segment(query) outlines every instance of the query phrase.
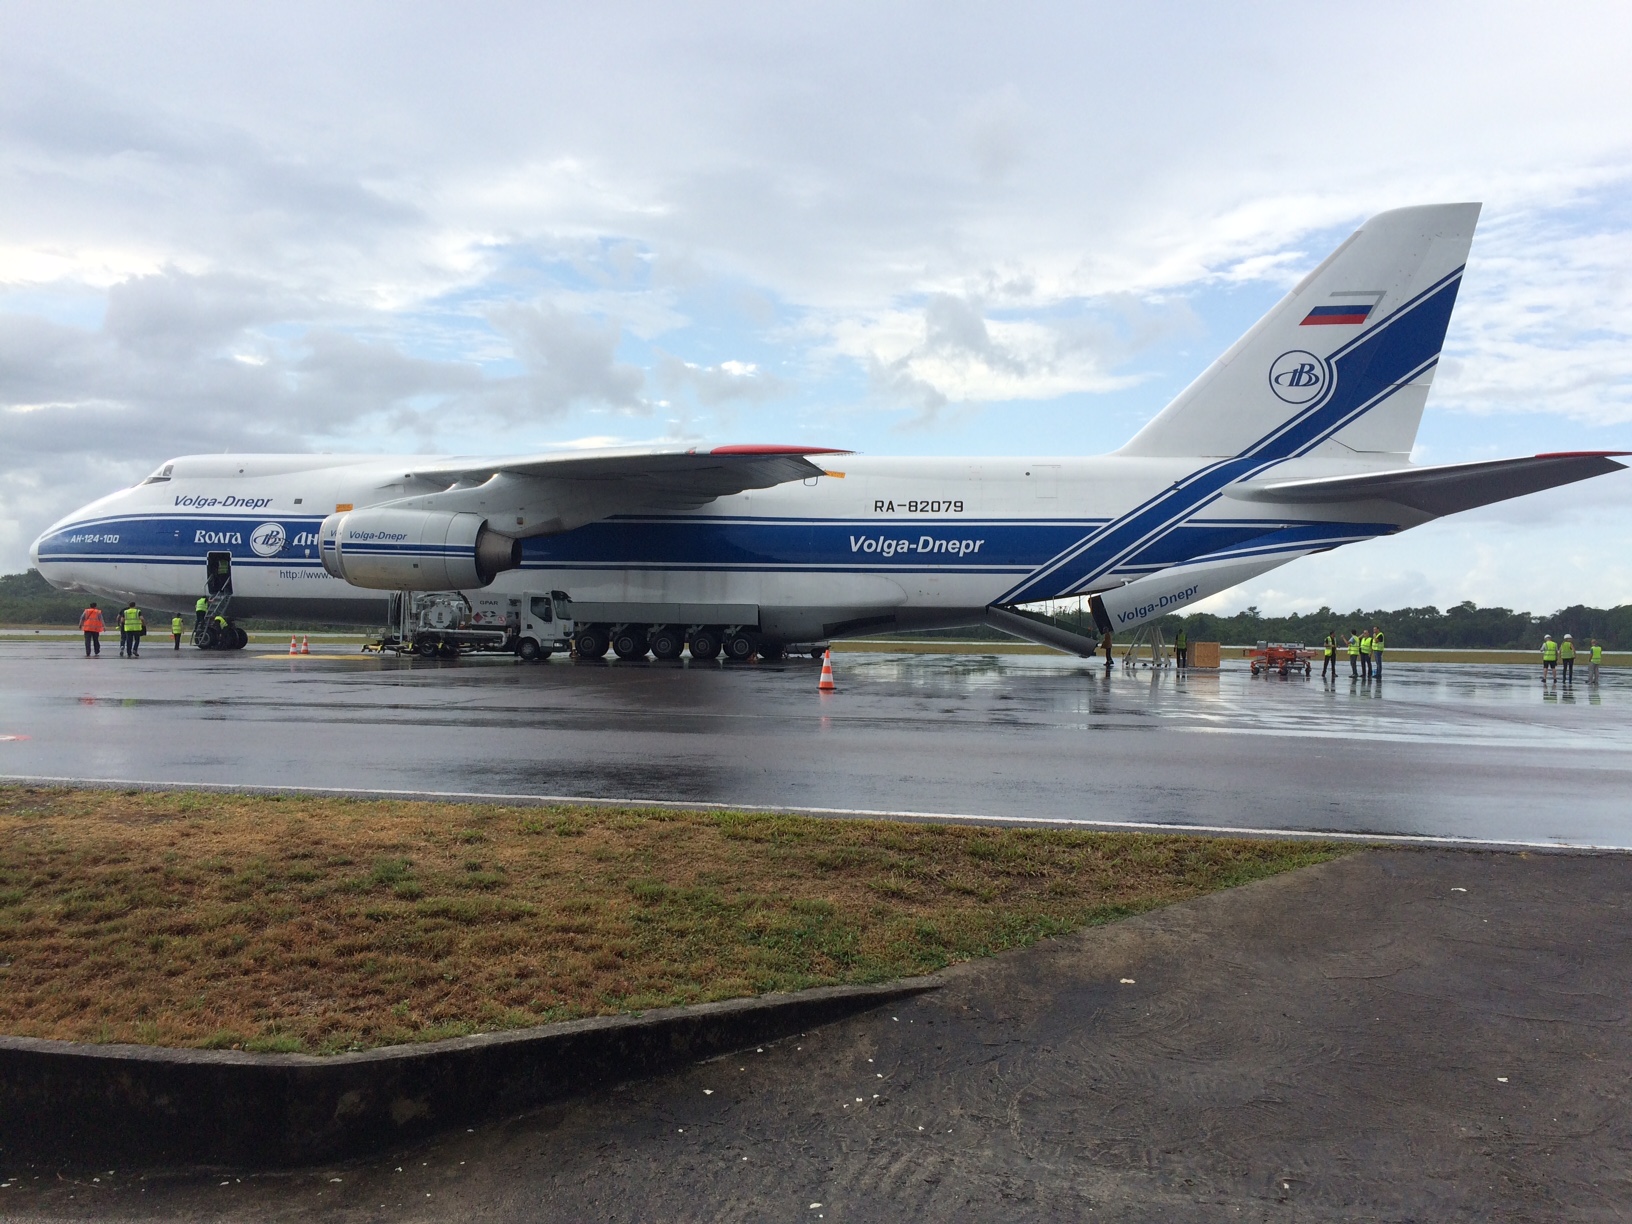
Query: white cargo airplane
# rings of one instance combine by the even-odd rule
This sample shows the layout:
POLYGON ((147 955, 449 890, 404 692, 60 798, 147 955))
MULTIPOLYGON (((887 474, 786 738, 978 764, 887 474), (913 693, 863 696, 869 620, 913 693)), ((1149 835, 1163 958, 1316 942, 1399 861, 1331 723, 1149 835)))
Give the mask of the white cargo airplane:
POLYGON ((1480 210, 1478 204, 1447 204, 1386 211, 1364 224, 1118 452, 1093 458, 872 458, 824 448, 761 446, 558 453, 505 457, 206 455, 172 459, 139 485, 94 502, 52 526, 33 545, 34 564, 53 585, 169 609, 190 609, 211 572, 230 575, 235 614, 380 625, 387 591, 464 591, 478 596, 564 591, 571 599, 580 655, 676 656, 686 642, 695 657, 775 655, 784 644, 885 630, 988 624, 1087 654, 1089 642, 1014 614, 1014 605, 1085 594, 1101 630, 1128 631, 1306 554, 1401 531, 1437 517, 1619 469, 1612 452, 1572 453, 1426 467, 1408 463, 1480 210))

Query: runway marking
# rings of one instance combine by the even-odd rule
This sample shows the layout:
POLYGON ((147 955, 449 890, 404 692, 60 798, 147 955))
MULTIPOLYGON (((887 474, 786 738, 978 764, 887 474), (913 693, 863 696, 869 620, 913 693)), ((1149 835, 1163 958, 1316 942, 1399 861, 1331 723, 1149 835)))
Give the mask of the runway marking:
POLYGON ((874 819, 895 819, 935 823, 1007 824, 1196 835, 1247 836, 1349 841, 1364 843, 1451 846, 1455 847, 1628 852, 1632 847, 1614 844, 1336 831, 1331 830, 1185 824, 1173 822, 1097 820, 1065 817, 986 815, 979 814, 672 800, 637 797, 604 797, 497 792, 432 791, 399 789, 239 784, 153 780, 0 774, 0 783, 206 791, 246 794, 284 794, 449 802, 484 802, 527 806, 568 804, 590 806, 732 811, 874 819))

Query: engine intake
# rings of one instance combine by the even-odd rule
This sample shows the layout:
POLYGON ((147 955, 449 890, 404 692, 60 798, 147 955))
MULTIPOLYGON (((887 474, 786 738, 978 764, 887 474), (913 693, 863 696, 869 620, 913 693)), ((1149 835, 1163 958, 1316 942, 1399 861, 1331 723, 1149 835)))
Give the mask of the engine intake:
POLYGON ((430 591, 473 589, 491 584, 496 574, 521 566, 521 541, 488 529, 487 520, 478 514, 383 508, 340 512, 327 517, 320 528, 320 556, 327 572, 356 586, 372 589, 430 591))

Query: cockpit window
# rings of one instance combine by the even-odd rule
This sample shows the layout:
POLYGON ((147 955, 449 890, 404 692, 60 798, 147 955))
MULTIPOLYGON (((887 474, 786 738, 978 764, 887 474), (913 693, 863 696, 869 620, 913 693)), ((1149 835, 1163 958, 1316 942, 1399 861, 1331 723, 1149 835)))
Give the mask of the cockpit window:
POLYGON ((168 463, 140 483, 146 485, 167 481, 172 479, 173 463, 168 463))

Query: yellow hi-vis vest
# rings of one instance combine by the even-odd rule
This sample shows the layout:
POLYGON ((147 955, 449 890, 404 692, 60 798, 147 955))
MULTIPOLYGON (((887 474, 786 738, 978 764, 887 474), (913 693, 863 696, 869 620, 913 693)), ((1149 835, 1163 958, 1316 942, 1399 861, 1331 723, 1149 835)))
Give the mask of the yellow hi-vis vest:
POLYGON ((1598 664, 1602 662, 1602 655, 1603 651, 1601 646, 1596 644, 1591 647, 1591 663, 1598 664))
POLYGON ((1560 658, 1567 660, 1572 660, 1575 656, 1575 649, 1573 641, 1566 640, 1560 644, 1560 658))
POLYGON ((1359 640, 1351 635, 1348 640, 1347 645, 1347 649, 1349 657, 1357 657, 1360 652, 1359 640))
POLYGON ((1384 649, 1384 634, 1378 631, 1373 638, 1373 653, 1382 653, 1384 649))
POLYGON ((1542 647, 1543 662, 1555 662, 1558 654, 1558 644, 1549 639, 1545 641, 1542 647))
POLYGON ((1373 641, 1372 637, 1368 634, 1361 637, 1360 644, 1360 653, 1367 654, 1371 653, 1373 641))
POLYGON ((122 613, 122 628, 128 632, 135 632, 141 628, 141 614, 138 608, 125 608, 122 613))
POLYGON ((208 606, 208 598, 201 596, 197 601, 195 608, 195 613, 202 613, 206 611, 208 606))
POLYGON ((1335 656, 1335 641, 1332 635, 1328 634, 1325 639, 1324 648, 1324 657, 1331 658, 1335 656))
POLYGON ((178 615, 173 617, 171 624, 171 630, 173 635, 179 635, 183 633, 184 622, 182 617, 178 615))

